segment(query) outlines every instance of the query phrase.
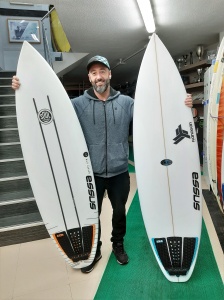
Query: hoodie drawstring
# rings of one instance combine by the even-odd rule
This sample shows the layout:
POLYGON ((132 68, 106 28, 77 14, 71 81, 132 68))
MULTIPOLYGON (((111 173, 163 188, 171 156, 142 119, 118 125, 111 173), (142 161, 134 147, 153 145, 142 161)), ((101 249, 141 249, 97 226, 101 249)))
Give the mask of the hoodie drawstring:
POLYGON ((93 120, 95 126, 95 101, 93 101, 93 120))
POLYGON ((114 125, 115 123, 115 115, 114 110, 113 101, 111 101, 112 105, 113 116, 114 120, 114 125))

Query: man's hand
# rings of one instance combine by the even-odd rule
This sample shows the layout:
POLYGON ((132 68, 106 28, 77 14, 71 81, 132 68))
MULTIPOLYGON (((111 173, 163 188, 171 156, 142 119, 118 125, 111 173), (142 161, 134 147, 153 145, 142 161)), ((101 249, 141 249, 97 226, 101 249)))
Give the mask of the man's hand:
POLYGON ((16 90, 19 89, 20 85, 19 78, 14 75, 12 79, 12 86, 11 84, 12 89, 16 90))
POLYGON ((187 94, 187 96, 184 102, 187 107, 192 108, 193 107, 193 103, 192 96, 191 94, 187 94))

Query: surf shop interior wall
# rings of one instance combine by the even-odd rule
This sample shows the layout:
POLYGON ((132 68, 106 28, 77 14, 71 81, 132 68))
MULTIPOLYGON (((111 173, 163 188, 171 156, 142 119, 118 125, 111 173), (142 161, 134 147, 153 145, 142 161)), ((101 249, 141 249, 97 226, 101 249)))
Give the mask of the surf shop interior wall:
MULTIPOLYGON (((48 13, 49 9, 49 5, 39 4, 36 5, 32 4, 11 4, 6 1, 0 1, 0 70, 11 71, 16 70, 17 66, 18 59, 23 40, 26 40, 31 43, 42 56, 45 56, 43 38, 41 19, 48 13), (24 35, 25 29, 29 34, 24 35)), ((50 27, 49 18, 44 19, 44 26, 50 49, 52 52, 50 27)))

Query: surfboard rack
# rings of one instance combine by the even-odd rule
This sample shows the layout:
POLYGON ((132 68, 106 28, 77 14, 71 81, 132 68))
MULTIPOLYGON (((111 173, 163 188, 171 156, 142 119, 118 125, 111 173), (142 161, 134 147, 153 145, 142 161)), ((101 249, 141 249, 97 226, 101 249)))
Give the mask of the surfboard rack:
POLYGON ((169 237, 167 238, 158 238, 152 239, 158 256, 163 266, 168 273, 172 276, 183 276, 187 274, 189 270, 194 259, 198 242, 197 243, 197 238, 175 237, 169 237))
POLYGON ((69 229, 66 233, 65 231, 58 233, 54 234, 53 237, 58 246, 73 262, 77 262, 81 260, 86 260, 89 258, 92 248, 94 232, 95 230, 94 225, 90 225, 92 226, 85 226, 81 228, 77 228, 69 229))

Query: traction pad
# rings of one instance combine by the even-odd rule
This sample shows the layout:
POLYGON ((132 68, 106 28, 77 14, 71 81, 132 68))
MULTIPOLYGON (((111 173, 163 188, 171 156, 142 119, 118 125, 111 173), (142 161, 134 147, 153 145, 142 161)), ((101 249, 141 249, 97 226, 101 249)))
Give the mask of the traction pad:
POLYGON ((152 239, 154 243, 157 253, 162 264, 166 271, 171 275, 181 276, 182 275, 186 275, 190 268, 194 257, 195 249, 197 244, 196 242, 197 238, 193 238, 171 237, 166 238, 158 238, 152 239))
POLYGON ((93 239, 93 234, 94 232, 93 225, 89 225, 91 226, 87 226, 80 228, 69 229, 66 234, 66 232, 65 231, 58 233, 54 234, 53 236, 56 241, 58 245, 63 251, 73 262, 77 262, 81 260, 87 260, 89 257, 92 249, 93 239))

